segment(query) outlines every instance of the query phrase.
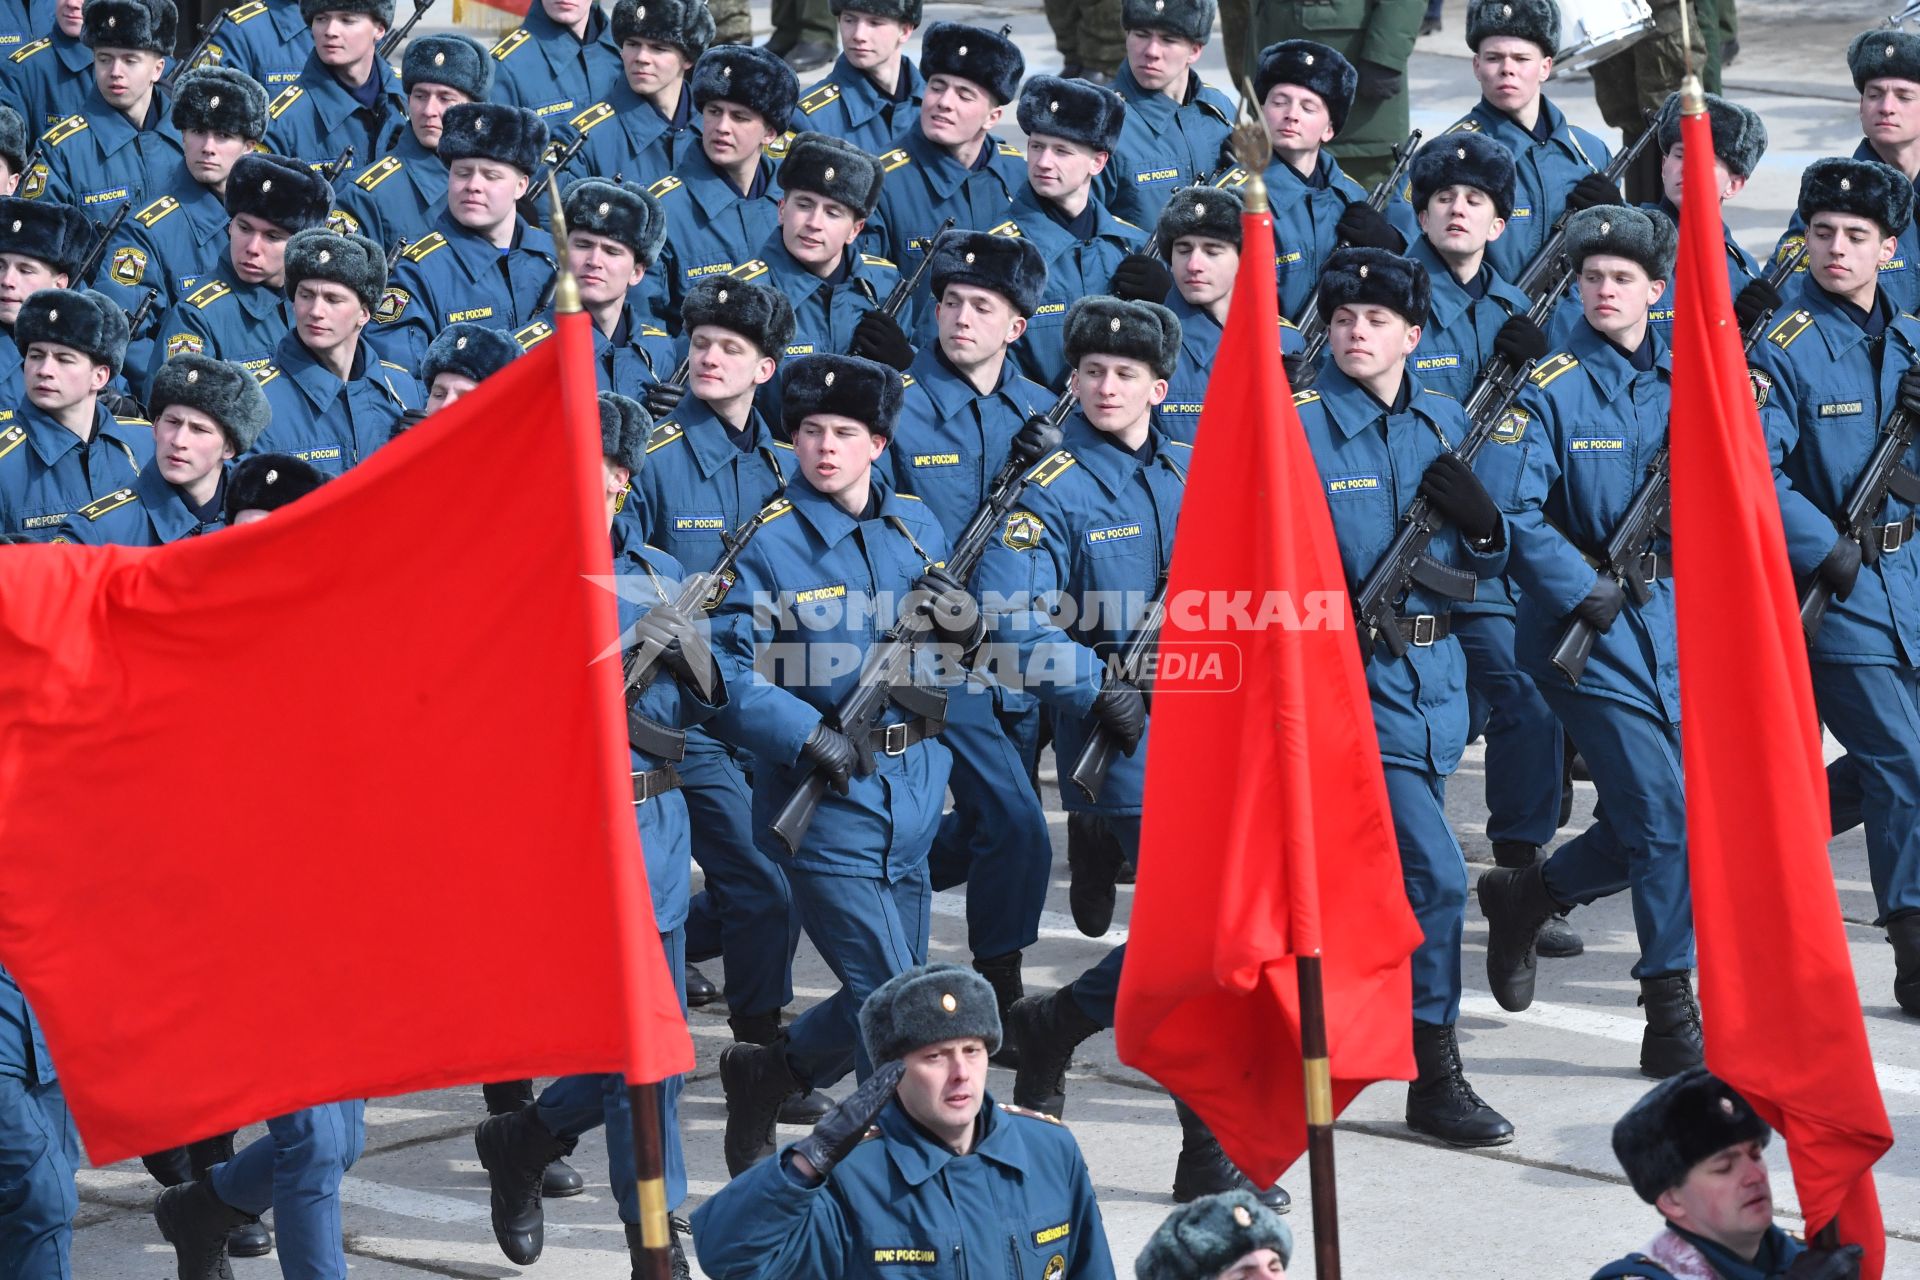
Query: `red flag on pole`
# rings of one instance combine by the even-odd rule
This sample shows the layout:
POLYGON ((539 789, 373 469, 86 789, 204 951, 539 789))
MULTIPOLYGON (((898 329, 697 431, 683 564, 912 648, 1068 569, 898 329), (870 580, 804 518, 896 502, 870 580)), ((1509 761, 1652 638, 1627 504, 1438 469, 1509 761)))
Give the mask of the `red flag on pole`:
POLYGON ((590 338, 585 315, 563 315, 555 338, 309 498, 252 525, 157 549, 48 547, 0 548, 0 955, 38 1013, 91 1159, 106 1164, 326 1101, 572 1071, 623 1071, 637 1084, 692 1068, 692 1049, 655 930, 632 810, 618 662, 596 660, 617 633, 615 597, 588 578, 610 574, 590 338), (525 956, 540 945, 564 947, 574 976, 559 984, 525 956))
POLYGON ((1184 496, 1159 657, 1160 669, 1204 673, 1217 660, 1224 679, 1155 687, 1138 887, 1117 1011, 1118 1053, 1198 1111, 1236 1164, 1261 1186, 1272 1184, 1306 1147, 1297 960, 1321 950, 1335 1112, 1375 1080, 1413 1078, 1410 957, 1422 935, 1406 899, 1372 717, 1332 522, 1281 366, 1271 215, 1244 214, 1241 262, 1184 496))
POLYGON ((1708 119, 1698 108, 1683 115, 1684 187, 1675 289, 1686 301, 1673 327, 1672 523, 1686 765, 1687 831, 1707 1064, 1742 1093, 1783 1136, 1810 1236, 1837 1219, 1842 1240, 1866 1247, 1869 1280, 1882 1272, 1885 1236, 1870 1168, 1893 1142, 1875 1074, 1826 847, 1829 833, 1820 730, 1771 468, 1731 302, 1708 119), (1728 645, 1725 622, 1740 618, 1739 643, 1728 645), (1780 1052, 1783 1029, 1796 1050, 1780 1052))

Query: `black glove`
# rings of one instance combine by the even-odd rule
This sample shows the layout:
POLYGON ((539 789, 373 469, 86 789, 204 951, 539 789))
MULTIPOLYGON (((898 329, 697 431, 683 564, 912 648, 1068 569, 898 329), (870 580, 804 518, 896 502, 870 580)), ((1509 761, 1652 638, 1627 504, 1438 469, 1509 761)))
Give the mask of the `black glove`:
POLYGON ((1109 292, 1125 300, 1163 303, 1174 288, 1174 279, 1169 269, 1159 258, 1135 252, 1124 257, 1113 273, 1109 285, 1109 292))
POLYGON ((1900 407, 1911 414, 1920 414, 1920 365, 1908 368, 1902 375, 1898 385, 1898 402, 1900 407))
POLYGON ((663 382, 648 382, 643 393, 643 403, 650 416, 657 421, 668 417, 675 411, 686 395, 686 388, 663 382))
POLYGON ((1384 101, 1398 95, 1404 87, 1404 77, 1402 73, 1386 66, 1362 60, 1356 63, 1357 77, 1356 96, 1360 101, 1377 102, 1384 101))
POLYGON ((1440 453, 1422 476, 1419 490, 1454 526, 1475 543, 1485 543, 1499 533, 1501 517, 1499 509, 1471 467, 1452 453, 1440 453))
POLYGON ((822 722, 810 734, 802 746, 800 759, 802 764, 812 763, 825 773, 833 790, 842 797, 849 795, 851 777, 858 761, 858 754, 854 745, 845 735, 822 722))
POLYGON ((1033 462, 1059 449, 1062 439, 1062 432, 1059 426, 1048 423, 1044 415, 1036 414, 1029 417, 1012 439, 1010 451, 1012 456, 1026 462, 1033 462))
POLYGON ((830 1109, 816 1124, 810 1134, 794 1145, 793 1154, 804 1159, 818 1178, 826 1178, 834 1166, 862 1141, 873 1121, 892 1100, 905 1071, 905 1061, 896 1059, 876 1067, 872 1075, 841 1102, 830 1109))
POLYGON ((921 607, 940 639, 967 651, 977 647, 983 635, 984 623, 977 601, 949 574, 940 567, 930 567, 914 581, 910 590, 925 593, 927 599, 921 607))
POLYGON ((390 431, 390 439, 397 438, 423 421, 427 415, 423 409, 408 409, 395 422, 390 431))
POLYGON ((1144 696, 1137 686, 1123 680, 1109 680, 1103 686, 1096 698, 1092 708, 1094 716, 1112 734, 1125 754, 1132 754, 1146 730, 1146 705, 1144 696))
POLYGON ((1311 389, 1317 380, 1318 369, 1316 365, 1306 360, 1305 355, 1284 355, 1283 365, 1291 391, 1298 392, 1311 389))
POLYGON ((658 663, 678 680, 683 688, 705 697, 717 686, 719 678, 712 654, 691 620, 670 604, 660 603, 642 615, 633 625, 637 654, 640 646, 650 643, 660 651, 658 663))
POLYGON ((1591 173, 1578 180, 1567 198, 1567 206, 1576 211, 1602 205, 1619 205, 1623 199, 1618 188, 1601 174, 1591 173))
POLYGON ((1539 359, 1549 352, 1549 344, 1543 331, 1527 315, 1515 315, 1506 320, 1494 338, 1494 352, 1519 367, 1539 359))
POLYGON ((1585 597, 1573 610, 1576 616, 1592 625, 1599 633, 1607 632, 1624 607, 1627 600, 1623 589, 1611 576, 1601 575, 1585 597))
POLYGON ((1399 231, 1394 228, 1383 214, 1362 202, 1356 201, 1347 205, 1337 222, 1335 228, 1337 238, 1347 246, 1377 248, 1399 255, 1405 251, 1406 241, 1399 231))
POLYGON ((1861 546, 1851 538, 1842 536, 1834 545, 1815 571, 1815 576, 1830 589, 1835 599, 1844 601, 1855 585, 1863 564, 1863 552, 1861 546))
POLYGON ((1783 1280, 1858 1280, 1863 1253, 1862 1247, 1857 1245, 1844 1245, 1837 1249, 1809 1249, 1800 1254, 1783 1274, 1783 1280))
POLYGON ((877 309, 863 314, 854 328, 849 353, 904 371, 910 367, 915 357, 914 348, 897 322, 877 309))
POLYGON ((1738 324, 1743 331, 1749 328, 1761 317, 1769 314, 1780 306, 1782 299, 1777 289, 1765 279, 1754 279, 1743 288, 1735 300, 1734 307, 1738 324))

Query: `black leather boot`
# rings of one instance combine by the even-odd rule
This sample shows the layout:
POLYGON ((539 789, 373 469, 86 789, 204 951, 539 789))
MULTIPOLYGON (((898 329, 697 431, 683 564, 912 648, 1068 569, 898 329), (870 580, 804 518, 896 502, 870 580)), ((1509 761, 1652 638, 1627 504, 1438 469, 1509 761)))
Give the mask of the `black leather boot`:
POLYGON ((692 963, 688 962, 684 967, 685 999, 690 1008, 704 1007, 719 1000, 722 996, 719 988, 692 963))
POLYGON ((774 1150, 774 1127, 781 1103, 804 1088, 793 1074, 786 1056, 785 1036, 768 1045, 736 1044, 723 1049, 719 1061, 719 1073, 727 1105, 724 1151, 730 1176, 737 1176, 774 1150))
MULTIPOLYGON (((632 1280, 651 1280, 651 1272, 646 1267, 642 1241, 642 1228, 636 1224, 623 1224, 630 1254, 632 1280)), ((691 1280, 691 1273, 678 1230, 670 1229, 669 1236, 671 1244, 670 1275, 672 1280, 691 1280)))
POLYGON ((1647 1025, 1643 1035, 1640 1063, 1641 1073, 1654 1079, 1664 1079, 1705 1061, 1700 1013, 1691 988, 1690 974, 1681 973, 1642 980, 1640 1002, 1645 1010, 1647 1025))
POLYGON ((190 1164, 188 1148, 180 1146, 141 1156, 141 1160, 149 1175, 164 1188, 181 1185, 195 1177, 190 1164))
POLYGON ((1895 952, 1896 970, 1893 990, 1896 1003, 1908 1015, 1920 1017, 1920 913, 1912 913, 1889 920, 1887 927, 1889 939, 1895 952))
POLYGON ((227 1253, 228 1233, 253 1218, 221 1201, 206 1181, 193 1180, 162 1191, 153 1213, 163 1238, 175 1248, 178 1280, 234 1280, 227 1253))
MULTIPOLYGON (((482 1084, 483 1098, 490 1116, 505 1115, 533 1105, 535 1098, 532 1080, 523 1080, 482 1084)), ((541 1194, 545 1198, 565 1198, 580 1194, 584 1189, 584 1181, 581 1175, 563 1160, 554 1160, 542 1174, 541 1194)))
MULTIPOLYGON (((781 1105, 777 1118, 778 1124, 811 1128, 836 1104, 834 1098, 823 1090, 806 1089, 787 1098, 781 1105)), ((757 1045, 769 1045, 779 1040, 782 1034, 779 1010, 762 1014, 736 1016, 730 1015, 728 1021, 736 1042, 757 1045)))
MULTIPOLYGON (((1535 950, 1537 955, 1549 958, 1572 958, 1584 952, 1584 941, 1568 924, 1566 911, 1554 913, 1541 929, 1536 939, 1535 950)), ((1537 847, 1523 842, 1493 842, 1493 852, 1496 865, 1502 868, 1524 868, 1539 860, 1537 847)))
POLYGON ((524 1266, 535 1262, 542 1252, 544 1223, 541 1201, 543 1175, 550 1164, 571 1153, 574 1144, 547 1131, 535 1107, 529 1106, 508 1114, 489 1117, 476 1128, 475 1143, 481 1163, 488 1173, 491 1196, 491 1219, 496 1240, 509 1260, 524 1266))
MULTIPOLYGON (((993 988, 1003 1028, 1011 1006, 1023 997, 1022 951, 1015 951, 998 956, 973 959, 972 966, 993 988)), ((1003 1036, 1002 1046, 990 1058, 991 1064, 1016 1069, 1019 1064, 1019 1049, 1011 1037, 1003 1036)))
POLYGON ((1077 927, 1086 936, 1099 938, 1109 930, 1116 905, 1118 884, 1125 853, 1097 815, 1069 812, 1067 850, 1070 879, 1069 894, 1070 911, 1077 927))
POLYGON ((1477 1095, 1465 1078, 1454 1026, 1415 1023, 1413 1038, 1418 1076, 1409 1089, 1405 1117, 1410 1128, 1457 1147, 1481 1147, 1505 1144, 1513 1139, 1513 1125, 1477 1095))
MULTIPOLYGON (((236 1133, 229 1132, 195 1142, 184 1149, 192 1178, 205 1181, 213 1167, 234 1158, 236 1133)), ((250 1219, 228 1232, 228 1257, 249 1258, 267 1256, 272 1250, 272 1239, 265 1225, 258 1219, 250 1219)))
POLYGON ((1524 1010, 1532 1004, 1537 974, 1535 942, 1542 927, 1560 907, 1547 892, 1540 863, 1517 869, 1499 868, 1481 875, 1476 885, 1480 908, 1489 925, 1486 968, 1490 988, 1501 1006, 1512 1013, 1524 1010))
POLYGON ((1176 1098, 1175 1103, 1183 1135, 1182 1148, 1177 1159, 1172 1195, 1177 1203, 1189 1203, 1202 1197, 1237 1190, 1247 1190, 1275 1213, 1286 1213, 1290 1208, 1290 1195, 1278 1184, 1264 1190, 1255 1186, 1227 1157, 1217 1140, 1197 1114, 1176 1098))
POLYGON ((1070 984, 1046 997, 1026 997, 1014 1002, 1003 1018, 1004 1037, 1017 1048, 1019 1065, 1015 1076, 1014 1099, 1016 1105, 1060 1118, 1064 1110, 1065 1077, 1075 1047, 1103 1028, 1079 1008, 1070 984))

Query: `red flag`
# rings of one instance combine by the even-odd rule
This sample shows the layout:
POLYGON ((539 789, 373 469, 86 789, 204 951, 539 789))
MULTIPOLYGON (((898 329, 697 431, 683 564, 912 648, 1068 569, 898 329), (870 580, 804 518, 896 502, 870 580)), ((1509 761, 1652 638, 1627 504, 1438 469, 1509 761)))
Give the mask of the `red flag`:
POLYGON ((625 1071, 638 1083, 692 1068, 693 1054, 653 923, 631 804, 617 661, 594 661, 617 632, 615 597, 587 579, 611 571, 587 319, 572 315, 552 340, 312 496, 258 523, 157 549, 25 547, 0 550, 0 955, 37 1011, 91 1158, 103 1164, 327 1101, 573 1071, 625 1071), (562 983, 525 958, 540 947, 565 949, 571 977, 562 983))
POLYGON ((1828 813, 1819 728, 1772 472, 1730 297, 1708 119, 1697 111, 1683 115, 1684 189, 1675 290, 1685 300, 1673 327, 1672 525, 1686 766, 1687 829, 1707 1063, 1783 1135, 1809 1234, 1838 1219, 1842 1240, 1866 1246, 1869 1278, 1881 1275, 1885 1238, 1870 1168, 1893 1142, 1879 1093, 1827 851, 1828 813), (1726 643, 1728 618, 1740 619, 1738 644, 1726 643), (1781 1053, 1783 1034, 1796 1049, 1781 1053))
POLYGON ((1120 1058, 1158 1080, 1202 1115, 1234 1162, 1260 1185, 1272 1184, 1306 1147, 1306 1124, 1295 957, 1319 952, 1325 919, 1324 987, 1336 1113, 1373 1080, 1413 1078, 1410 956, 1422 937, 1405 895, 1371 712, 1331 519, 1281 365, 1271 216, 1262 212, 1243 215, 1243 251, 1183 501, 1160 652, 1161 671, 1206 672, 1209 659, 1225 659, 1221 683, 1159 684, 1153 709, 1139 875, 1116 1028, 1120 1058), (1237 597, 1252 623, 1235 627, 1237 597))

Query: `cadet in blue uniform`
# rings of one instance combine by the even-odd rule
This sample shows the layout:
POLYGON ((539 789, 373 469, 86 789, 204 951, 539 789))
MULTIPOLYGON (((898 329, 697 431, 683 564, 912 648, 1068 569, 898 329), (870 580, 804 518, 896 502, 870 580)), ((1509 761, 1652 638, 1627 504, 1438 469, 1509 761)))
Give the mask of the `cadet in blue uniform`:
POLYGON ((183 352, 201 353, 244 364, 256 371, 270 359, 280 340, 293 325, 283 292, 285 246, 293 234, 323 224, 332 198, 327 182, 298 161, 276 155, 250 154, 237 161, 228 177, 225 204, 230 216, 226 256, 188 296, 168 311, 161 321, 153 346, 151 375, 168 359, 183 352))
POLYGON ((34 293, 45 288, 66 288, 97 235, 95 226, 78 208, 53 202, 29 202, 18 197, 0 197, 0 330, 6 330, 5 342, 0 342, 0 410, 17 404, 24 392, 22 349, 11 340, 12 329, 22 304, 34 293))
POLYGON ((366 239, 315 228, 296 235, 286 247, 284 291, 293 311, 294 327, 279 343, 272 361, 257 373, 272 409, 272 421, 259 450, 297 456, 331 479, 357 464, 390 439, 399 417, 422 402, 422 391, 408 367, 382 360, 361 337, 386 285, 385 257, 381 247, 366 239))
POLYGON ((226 10, 220 26, 216 29, 204 65, 214 64, 243 73, 275 93, 298 78, 307 58, 314 50, 314 36, 298 0, 250 0, 226 10))
POLYGON ((1135 1280, 1253 1280, 1258 1277, 1283 1275, 1293 1256, 1293 1236, 1283 1219, 1246 1192, 1234 1191, 1213 1195, 1173 1211, 1152 1234, 1135 1263, 1135 1280))
POLYGON ((1113 1280, 1115 1271, 1090 1177, 1076 1141, 1057 1120, 994 1102, 986 1090, 988 1057, 1001 1045, 1001 1026, 988 985, 956 965, 913 966, 878 987, 859 1010, 860 1033, 870 1060, 884 1067, 808 1136, 724 1187, 693 1214, 695 1244, 702 1270, 717 1280, 756 1280, 805 1275, 870 1280, 918 1272, 963 1274, 974 1280, 1036 1280, 1045 1276, 1113 1280))
POLYGON ((131 336, 126 363, 136 390, 145 389, 147 371, 154 366, 153 345, 164 315, 197 289, 199 281, 218 265, 227 252, 229 215, 223 199, 233 166, 265 136, 267 96, 260 86, 239 72, 209 67, 186 75, 179 83, 171 117, 183 140, 186 154, 168 184, 124 222, 104 252, 98 276, 98 289, 132 314, 153 294, 146 321, 131 336))
POLYGON ((543 307, 555 270, 552 235, 522 218, 516 203, 526 192, 547 142, 547 127, 528 110, 492 103, 454 105, 444 112, 438 154, 448 165, 449 184, 444 208, 434 217, 433 230, 404 250, 375 313, 374 345, 384 357, 409 368, 416 367, 432 339, 446 324, 469 319, 511 332, 526 326, 543 307))
POLYGON ((0 78, 0 102, 15 110, 25 122, 30 135, 35 137, 61 120, 84 110, 92 82, 93 54, 82 37, 84 0, 58 0, 52 9, 52 23, 40 37, 9 52, 4 76, 0 78))
POLYGON ((159 546, 224 527, 227 463, 252 448, 272 413, 255 377, 240 365, 185 353, 162 367, 149 398, 156 456, 132 484, 84 506, 68 518, 51 541, 96 545, 159 546))
POLYGON ((496 42, 489 53, 497 64, 492 102, 530 109, 563 141, 571 138, 563 123, 576 113, 605 98, 622 77, 620 54, 606 13, 590 0, 539 0, 528 12, 526 22, 496 42))
POLYGON ((804 128, 839 138, 873 155, 885 151, 916 124, 925 87, 925 77, 903 49, 922 20, 922 0, 830 0, 838 25, 841 51, 826 77, 803 92, 798 103, 804 128))
POLYGON ((406 95, 392 66, 378 54, 378 43, 393 23, 393 0, 301 0, 301 11, 312 31, 314 47, 296 79, 277 94, 270 105, 269 143, 272 149, 316 166, 333 162, 349 144, 357 157, 372 160, 386 155, 399 139, 406 122, 406 95))
MULTIPOLYGON (((734 1044, 721 1053, 720 1072, 728 1110, 724 1155, 733 1175, 770 1152, 776 1113, 785 1099, 810 1087, 826 1087, 853 1069, 863 1080, 875 1067, 861 1043, 855 1013, 884 981, 926 959, 931 899, 926 855, 939 821, 950 758, 930 721, 893 702, 869 742, 857 745, 830 723, 880 626, 891 626, 912 593, 922 592, 932 641, 950 672, 979 645, 982 621, 970 598, 944 569, 947 539, 925 504, 873 484, 873 463, 888 444, 903 388, 899 372, 855 356, 804 356, 789 369, 782 411, 794 447, 798 477, 738 562, 738 579, 714 614, 714 636, 729 681, 730 703, 714 721, 719 734, 754 755, 752 823, 759 849, 785 867, 801 922, 841 984, 835 994, 796 1017, 784 1036, 767 1045, 734 1044), (796 851, 790 853, 767 826, 793 790, 817 769, 831 783, 796 851), (784 653, 767 675, 756 670, 756 662, 784 653)), ((915 670, 908 677, 937 700, 941 673, 915 670)))
POLYGON ((1505 233, 1488 248, 1494 270, 1507 280, 1518 280, 1536 255, 1563 211, 1619 202, 1619 192, 1600 175, 1612 159, 1606 145, 1595 135, 1574 126, 1543 94, 1560 36, 1560 14, 1553 0, 1471 0, 1466 26, 1466 42, 1474 52, 1472 68, 1483 94, 1479 103, 1447 132, 1482 132, 1508 149, 1516 164, 1515 194, 1505 233))
POLYGON ((1537 864, 1489 871, 1478 882, 1478 901, 1489 923, 1487 975, 1496 1000, 1514 1012, 1530 1006, 1536 973, 1534 936, 1551 914, 1631 888, 1641 955, 1634 968, 1647 1018, 1639 1062, 1643 1073, 1662 1078, 1701 1061, 1701 1028, 1690 982, 1694 956, 1681 763, 1677 661, 1669 542, 1661 534, 1636 561, 1650 599, 1634 605, 1613 576, 1597 572, 1589 558, 1606 544, 1667 440, 1671 354, 1647 318, 1673 268, 1677 233, 1664 215, 1615 205, 1583 210, 1568 222, 1568 253, 1576 267, 1586 320, 1567 349, 1539 364, 1476 463, 1509 517, 1513 544, 1508 573, 1522 592, 1516 607, 1515 653, 1586 761, 1599 795, 1594 824, 1537 864), (1577 617, 1598 630, 1590 662, 1576 684, 1548 661, 1565 628, 1577 617))
MULTIPOLYGON (((1261 51, 1254 84, 1273 155, 1263 174, 1273 212, 1280 307, 1283 317, 1302 323, 1310 310, 1322 266, 1336 246, 1372 247, 1400 253, 1407 239, 1386 217, 1366 204, 1368 193, 1344 173, 1326 147, 1345 125, 1357 87, 1357 72, 1345 58, 1328 46, 1305 40, 1284 40, 1261 51)), ((1217 184, 1232 188, 1245 184, 1248 174, 1236 165, 1217 184)))
POLYGON ((1113 84, 1126 106, 1123 126, 1110 162, 1096 181, 1096 195, 1115 215, 1141 227, 1152 226, 1171 194, 1182 188, 1210 181, 1233 163, 1226 146, 1236 113, 1228 96, 1202 82, 1194 68, 1209 40, 1217 9, 1216 0, 1125 0, 1121 9, 1128 54, 1113 84))
POLYGON ((0 195, 13 195, 17 190, 24 175, 26 157, 30 149, 30 135, 16 110, 0 104, 0 195))
POLYGON ((887 176, 880 209, 889 238, 889 257, 910 275, 948 216, 962 229, 987 229, 1003 222, 1027 175, 1021 151, 992 133, 1017 94, 1025 68, 1023 55, 1010 40, 984 28, 935 21, 922 36, 921 69, 926 81, 919 119, 903 129, 881 161, 887 176))
POLYGON ((618 0, 612 13, 612 34, 619 49, 623 74, 603 98, 567 120, 568 127, 588 136, 568 170, 578 176, 618 177, 646 185, 679 167, 698 147, 700 120, 687 75, 714 40, 714 16, 702 0, 618 0))
POLYGON ((427 235, 434 217, 446 205, 447 162, 436 153, 443 133, 444 113, 453 106, 485 100, 492 82, 493 64, 473 40, 460 35, 432 35, 410 39, 402 62, 402 85, 406 94, 407 128, 397 136, 386 155, 366 157, 371 162, 338 188, 338 207, 330 221, 334 229, 364 235, 391 250, 399 240, 416 241, 427 235))
POLYGON ((83 41, 93 50, 93 87, 78 113, 57 122, 41 137, 42 159, 26 176, 20 193, 29 198, 47 198, 77 205, 97 222, 107 222, 121 203, 161 190, 177 171, 183 152, 180 135, 168 117, 168 103, 156 87, 174 43, 175 11, 171 0, 90 0, 84 13, 83 41))
POLYGON ((1913 537, 1913 495, 1891 497, 1874 519, 1868 546, 1838 534, 1846 504, 1891 412, 1920 410, 1920 322, 1901 312, 1878 266, 1894 255, 1913 214, 1913 188, 1899 171, 1872 160, 1819 160, 1803 174, 1799 213, 1808 230, 1809 270, 1792 310, 1753 348, 1753 378, 1775 464, 1790 562, 1800 580, 1822 580, 1835 595, 1809 645, 1814 695, 1823 721, 1845 748, 1858 776, 1876 910, 1896 949, 1895 999, 1908 1013, 1920 1014, 1920 742, 1911 729, 1920 704, 1920 569, 1906 543, 1913 537))
POLYGON ((1665 1225, 1646 1247, 1597 1271, 1592 1280, 1772 1280, 1783 1276, 1850 1280, 1859 1276, 1860 1246, 1812 1250, 1776 1225, 1765 1153, 1773 1131, 1740 1093, 1702 1067, 1693 1067, 1653 1087, 1615 1123, 1611 1147, 1637 1195, 1660 1212, 1665 1225))
POLYGON ((678 317, 683 299, 698 280, 731 272, 774 232, 778 223, 773 162, 763 153, 785 131, 797 97, 797 79, 784 62, 761 48, 724 45, 709 49, 693 67, 690 90, 694 107, 701 115, 700 146, 688 153, 673 173, 656 181, 649 189, 667 215, 667 240, 660 259, 658 277, 649 295, 655 314, 671 332, 686 332, 678 317))
POLYGON ((0 532, 45 537, 81 506, 130 485, 155 452, 150 425, 142 419, 118 419, 99 402, 99 394, 122 367, 127 333, 125 315, 107 299, 89 291, 49 288, 33 294, 18 310, 12 336, 24 357, 24 394, 0 429, 0 532))
POLYGON ((0 1259, 5 1259, 9 1275, 25 1280, 64 1280, 71 1275, 69 1258, 73 1219, 79 1207, 73 1172, 81 1160, 78 1139, 39 1024, 13 977, 0 965, 0 1183, 9 1189, 0 1205, 0 1259))

